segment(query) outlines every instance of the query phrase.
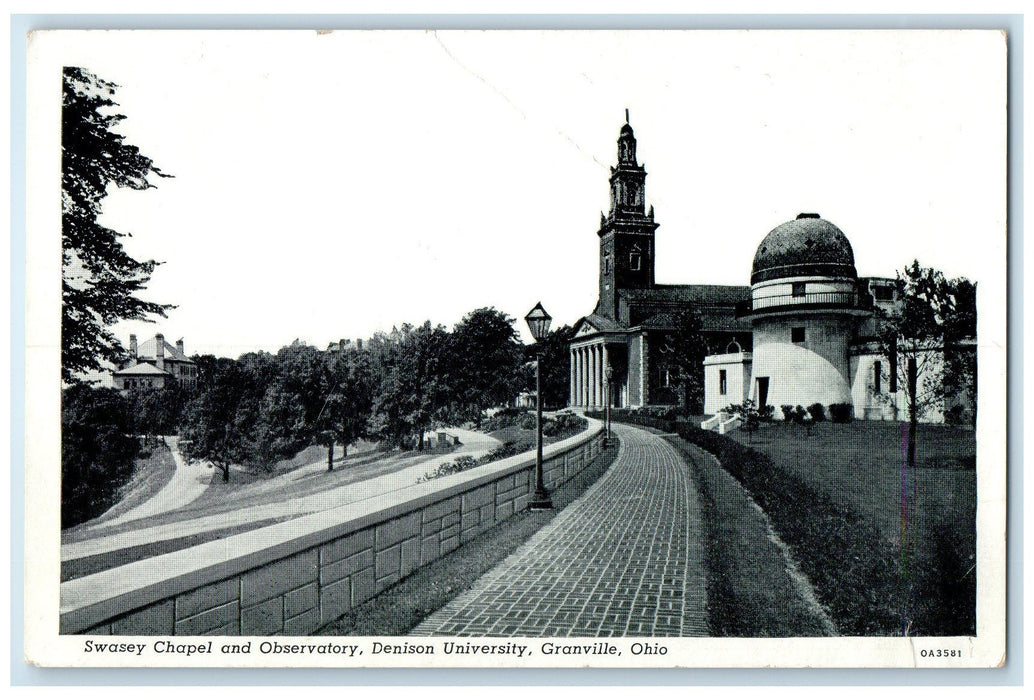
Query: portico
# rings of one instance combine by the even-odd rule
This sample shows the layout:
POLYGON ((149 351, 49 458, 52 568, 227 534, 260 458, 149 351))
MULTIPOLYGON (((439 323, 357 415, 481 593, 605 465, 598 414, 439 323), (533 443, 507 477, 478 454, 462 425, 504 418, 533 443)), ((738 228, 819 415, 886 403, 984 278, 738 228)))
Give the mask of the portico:
POLYGON ((590 409, 600 409, 609 402, 612 407, 629 407, 628 334, 617 332, 601 332, 584 320, 577 329, 570 348, 570 391, 569 406, 590 409), (608 367, 612 372, 608 389, 607 374, 608 367))
POLYGON ((598 408, 605 405, 605 369, 609 364, 609 354, 605 343, 601 339, 585 344, 571 347, 571 405, 589 408, 598 408))

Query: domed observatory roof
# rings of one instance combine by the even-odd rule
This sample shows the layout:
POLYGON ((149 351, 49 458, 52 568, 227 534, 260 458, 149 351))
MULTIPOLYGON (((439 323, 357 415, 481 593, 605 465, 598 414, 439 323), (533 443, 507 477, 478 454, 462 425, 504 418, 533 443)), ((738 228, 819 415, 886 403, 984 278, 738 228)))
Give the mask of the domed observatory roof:
POLYGON ((818 275, 823 276, 857 278, 852 247, 844 233, 835 225, 816 214, 802 212, 796 219, 777 226, 762 240, 754 258, 751 277, 751 285, 775 279, 818 275))

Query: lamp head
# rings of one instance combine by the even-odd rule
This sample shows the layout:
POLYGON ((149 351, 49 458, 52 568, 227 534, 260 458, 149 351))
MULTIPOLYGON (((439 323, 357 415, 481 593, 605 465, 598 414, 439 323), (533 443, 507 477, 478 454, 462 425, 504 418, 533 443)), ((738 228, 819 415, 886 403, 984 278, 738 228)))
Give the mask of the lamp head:
POLYGON ((539 302, 526 316, 525 319, 533 337, 537 341, 543 340, 548 334, 550 325, 552 318, 545 310, 539 302))

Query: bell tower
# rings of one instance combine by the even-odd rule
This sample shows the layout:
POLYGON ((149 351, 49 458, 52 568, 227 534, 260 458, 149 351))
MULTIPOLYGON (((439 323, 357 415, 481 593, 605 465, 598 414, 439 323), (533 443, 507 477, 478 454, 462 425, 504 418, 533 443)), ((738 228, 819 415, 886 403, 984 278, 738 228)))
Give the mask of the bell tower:
POLYGON ((653 207, 645 208, 645 168, 637 162, 636 150, 637 142, 625 109, 626 122, 621 128, 617 144, 617 166, 611 167, 610 186, 611 204, 609 214, 602 214, 598 234, 600 239, 599 260, 599 300, 596 312, 616 321, 616 298, 618 289, 648 289, 654 286, 654 237, 659 224, 655 223, 653 207))

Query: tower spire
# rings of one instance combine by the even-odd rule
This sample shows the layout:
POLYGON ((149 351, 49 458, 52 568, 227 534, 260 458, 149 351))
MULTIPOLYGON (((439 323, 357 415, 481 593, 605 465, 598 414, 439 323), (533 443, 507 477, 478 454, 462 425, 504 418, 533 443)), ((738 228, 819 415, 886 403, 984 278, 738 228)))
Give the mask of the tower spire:
POLYGON ((626 124, 630 124, 629 114, 629 110, 626 106, 625 110, 626 124))

